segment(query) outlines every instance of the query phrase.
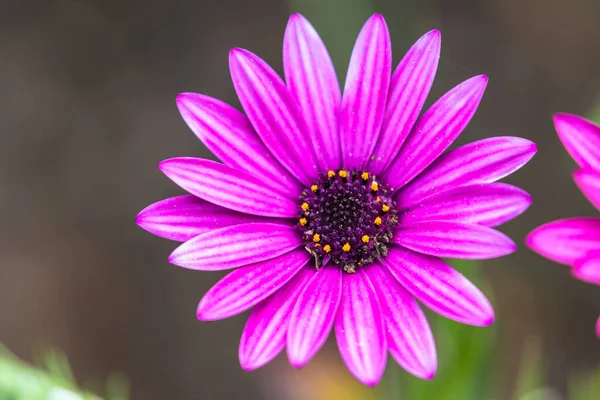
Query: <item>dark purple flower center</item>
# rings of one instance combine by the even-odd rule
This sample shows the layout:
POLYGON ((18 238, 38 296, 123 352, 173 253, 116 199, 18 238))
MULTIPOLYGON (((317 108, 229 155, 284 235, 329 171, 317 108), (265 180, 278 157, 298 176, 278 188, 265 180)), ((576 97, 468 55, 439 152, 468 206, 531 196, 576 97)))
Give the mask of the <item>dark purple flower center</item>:
POLYGON ((367 265, 380 258, 387 256, 388 246, 393 235, 393 228, 398 222, 395 204, 385 187, 367 172, 339 170, 329 172, 300 195, 299 224, 303 230, 303 238, 307 243, 305 248, 315 259, 316 269, 331 262, 342 267, 345 272, 354 273, 357 268, 367 265))

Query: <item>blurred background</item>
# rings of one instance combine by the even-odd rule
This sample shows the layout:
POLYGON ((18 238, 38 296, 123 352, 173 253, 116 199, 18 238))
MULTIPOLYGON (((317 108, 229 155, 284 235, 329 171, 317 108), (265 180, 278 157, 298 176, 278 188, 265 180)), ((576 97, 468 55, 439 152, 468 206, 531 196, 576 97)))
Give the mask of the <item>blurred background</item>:
MULTIPOLYGON (((465 327, 431 314, 441 366, 433 382, 422 382, 404 372, 390 360, 384 381, 374 390, 359 386, 345 369, 331 340, 305 369, 296 372, 282 356, 258 371, 246 373, 238 366, 237 347, 245 316, 204 324, 195 319, 195 309, 202 294, 224 274, 195 272, 168 265, 167 256, 177 243, 154 237, 134 225, 135 215, 148 204, 182 192, 156 169, 157 161, 176 156, 212 157, 181 120, 174 102, 177 93, 188 91, 207 94, 240 107, 228 73, 228 52, 231 47, 249 48, 281 72, 281 45, 286 22, 291 12, 301 12, 314 24, 327 45, 342 82, 354 40, 365 20, 375 11, 384 14, 391 32, 395 64, 422 34, 436 27, 442 31, 442 57, 428 104, 459 82, 482 72, 491 78, 479 111, 457 144, 497 135, 516 135, 536 141, 540 150, 532 162, 507 180, 531 192, 536 204, 521 217, 501 228, 520 244, 529 230, 551 219, 598 214, 576 188, 570 177, 574 167, 552 128, 551 113, 564 110, 593 117, 600 94, 600 2, 593 0, 400 1, 396 0, 170 0, 3 0, 0 5, 0 271, 0 341, 18 357, 29 362, 46 349, 59 349, 67 355, 79 386, 106 397, 105 382, 117 374, 131 385, 131 399, 462 399, 600 399, 600 345, 593 328, 600 309, 600 288, 571 279, 568 269, 543 259, 521 246, 517 253, 500 259, 457 266, 488 294, 498 315, 492 328, 465 327)), ((3 369, 0 362, 0 374, 7 382, 12 367, 3 369)))

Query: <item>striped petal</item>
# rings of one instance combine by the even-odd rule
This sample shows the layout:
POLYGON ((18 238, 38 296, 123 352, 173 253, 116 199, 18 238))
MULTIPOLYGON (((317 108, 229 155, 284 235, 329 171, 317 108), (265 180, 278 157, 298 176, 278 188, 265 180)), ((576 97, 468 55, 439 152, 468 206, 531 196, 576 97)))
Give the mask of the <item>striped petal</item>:
POLYGON ((316 159, 321 171, 341 168, 340 142, 337 123, 341 99, 340 88, 334 68, 326 48, 316 31, 308 21, 299 14, 295 14, 290 17, 284 38, 283 51, 283 61, 285 77, 289 90, 299 106, 301 114, 307 126, 316 159))
POLYGON ((233 49, 230 53, 230 69, 235 89, 242 105, 256 131, 265 145, 273 155, 290 173, 307 186, 313 183, 318 176, 318 166, 312 148, 306 126, 294 99, 283 81, 270 66, 257 56, 247 50, 239 49, 233 49))
POLYGON ((422 379, 432 379, 437 369, 437 357, 433 334, 424 313, 414 298, 391 274, 387 268, 376 265, 368 266, 367 272, 372 284, 376 288, 384 319, 388 345, 390 353, 397 363, 410 373, 422 379))
POLYGON ((246 223, 268 221, 268 219, 241 213, 224 208, 208 202, 192 195, 183 195, 159 201, 147 207, 139 213, 136 219, 137 224, 144 229, 160 237, 172 240, 183 242, 206 232, 228 226, 246 223))
POLYGON ((594 251, 592 256, 589 257, 576 263, 572 271, 574 276, 579 279, 593 284, 600 285, 600 255, 598 251, 594 251))
POLYGON ((210 202, 232 210, 254 215, 287 218, 297 216, 297 205, 293 198, 276 193, 270 188, 265 186, 261 179, 247 173, 210 160, 183 157, 165 160, 159 164, 159 169, 179 186, 192 194, 210 202))
POLYGON ((404 186, 419 174, 445 151, 464 130, 473 116, 480 102, 488 82, 487 76, 481 75, 472 78, 460 84, 448 92, 429 108, 417 122, 407 140, 385 174, 384 179, 390 188, 397 189, 404 186))
POLYGON ((394 242, 417 252, 439 257, 463 259, 490 259, 513 253, 516 249, 516 244, 507 236, 500 232, 485 226, 448 221, 424 221, 419 223, 401 228, 393 238, 394 242))
POLYGON ((339 122, 342 156, 344 167, 348 169, 362 169, 373 152, 382 126, 391 72, 391 47, 388 29, 383 16, 375 14, 365 24, 358 37, 353 50, 346 78, 339 122))
POLYGON ((412 225, 428 221, 453 221, 471 224, 478 224, 492 227, 500 225, 514 218, 524 212, 531 205, 531 196, 521 189, 511 185, 500 183, 490 183, 492 184, 474 185, 466 186, 457 188, 400 213, 399 218, 400 225, 412 225))
POLYGON ((360 269, 354 274, 344 274, 342 282, 342 298, 335 322, 335 333, 340 354, 350 372, 362 383, 369 386, 374 386, 380 381, 385 369, 387 358, 387 342, 382 313, 375 290, 364 269, 360 269))
POLYGON ((289 225, 270 223, 249 223, 226 227, 205 233, 179 246, 169 257, 169 262, 185 268, 208 271, 213 270, 226 270, 270 259, 289 252, 302 244, 301 237, 295 228, 289 225))
POLYGON ((288 282, 300 269, 306 265, 310 258, 309 254, 304 249, 300 249, 270 260, 234 270, 214 285, 203 297, 198 306, 197 313, 197 318, 204 321, 224 319, 240 313, 252 307, 268 297, 288 282))
POLYGON ((554 221, 543 225, 537 228, 529 234, 526 240, 527 245, 532 249, 543 256, 556 262, 572 266, 578 261, 586 258, 589 252, 600 249, 600 218, 573 218, 554 221))
POLYGON ((598 209, 600 209, 600 172, 595 172, 588 170, 582 170, 575 171, 574 175, 574 179, 580 189, 590 202, 598 209))
POLYGON ((250 314, 241 337, 239 349, 239 358, 242 368, 247 371, 256 369, 268 363, 280 353, 285 347, 287 334, 291 312, 301 291, 315 272, 311 267, 305 267, 300 270, 290 281, 268 298, 256 305, 250 314))
POLYGON ((457 148, 446 153, 440 157, 423 173, 402 189, 397 199, 400 208, 408 208, 422 202, 426 199, 439 195, 456 187, 493 182, 506 176, 520 168, 532 158, 536 151, 536 147, 534 143, 525 139, 514 137, 495 137, 474 142, 457 148))
POLYGON ((593 170, 600 171, 600 127, 590 121, 576 115, 562 113, 554 115, 554 124, 559 137, 566 149, 576 162, 583 168, 589 168, 593 170))
POLYGON ((425 102, 435 76, 439 59, 441 43, 439 30, 432 30, 423 36, 414 44, 401 61, 394 72, 391 79, 382 130, 370 160, 368 169, 372 174, 377 175, 386 170, 389 165, 394 159, 402 145, 408 136, 425 102))
POLYGON ((184 120, 197 137, 204 143, 206 147, 226 165, 244 171, 261 178, 268 185, 278 191, 284 190, 292 196, 297 195, 301 190, 297 181, 283 168, 278 163, 260 140, 247 117, 236 109, 220 101, 204 95, 192 93, 182 93, 177 98, 177 105, 184 120))
POLYGON ((391 248, 388 257, 382 260, 383 265, 387 267, 394 277, 414 296, 426 306, 443 316, 465 324, 480 326, 490 326, 494 320, 494 313, 491 305, 482 292, 461 274, 439 258, 416 253, 412 251, 399 248, 391 248))
POLYGON ((341 295, 342 269, 328 266, 319 269, 305 287, 300 295, 292 312, 287 337, 287 352, 290 363, 295 367, 299 368, 307 364, 323 345, 328 337, 333 325, 341 295))

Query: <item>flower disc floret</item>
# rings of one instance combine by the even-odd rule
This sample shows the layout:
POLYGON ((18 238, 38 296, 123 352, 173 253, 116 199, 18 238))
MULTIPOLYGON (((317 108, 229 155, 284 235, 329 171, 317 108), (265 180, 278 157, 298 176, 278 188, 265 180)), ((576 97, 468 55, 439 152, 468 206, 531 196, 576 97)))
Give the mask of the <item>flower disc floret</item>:
POLYGON ((376 260, 387 256, 389 244, 393 235, 393 227, 399 223, 392 196, 376 178, 365 171, 329 171, 321 177, 320 181, 312 185, 309 190, 304 190, 300 196, 298 221, 303 233, 303 238, 306 242, 305 248, 314 258, 317 269, 330 262, 340 266, 346 273, 355 273, 357 268, 370 264, 376 260))

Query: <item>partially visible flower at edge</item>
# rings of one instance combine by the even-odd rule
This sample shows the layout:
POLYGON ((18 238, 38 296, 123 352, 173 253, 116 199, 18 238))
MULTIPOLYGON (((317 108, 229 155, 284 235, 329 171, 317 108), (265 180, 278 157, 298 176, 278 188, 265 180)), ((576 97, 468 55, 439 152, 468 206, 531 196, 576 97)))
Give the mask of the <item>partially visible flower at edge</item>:
POLYGON ((182 267, 207 271, 235 269, 207 292, 196 309, 199 320, 219 320, 253 308, 241 337, 239 356, 242 369, 251 370, 268 363, 285 348, 291 365, 302 368, 318 352, 333 328, 341 356, 351 373, 363 384, 376 385, 384 373, 388 351, 400 366, 419 378, 432 379, 438 366, 433 334, 417 299, 435 312, 465 324, 488 326, 494 321, 494 310, 482 292, 440 258, 489 259, 514 252, 515 242, 493 228, 521 214, 532 202, 528 194, 515 186, 495 182, 523 166, 536 153, 535 143, 516 137, 493 137, 445 151, 472 119, 489 79, 480 74, 451 89, 419 117, 436 72, 440 53, 440 33, 436 29, 424 35, 411 48, 392 73, 391 43, 384 17, 374 14, 361 30, 352 53, 343 95, 325 45, 309 22, 298 14, 291 16, 285 34, 283 49, 285 82, 264 61, 247 50, 233 49, 230 54, 230 69, 234 85, 246 115, 213 98, 188 92, 176 99, 181 114, 194 133, 223 163, 193 158, 174 158, 159 163, 160 170, 191 195, 167 199, 149 206, 138 215, 137 224, 160 237, 185 242, 172 253, 168 261, 182 267))
MULTIPOLYGON (((570 266, 573 276, 583 281, 600 285, 600 217, 582 217, 558 220, 543 225, 537 228, 528 235, 526 242, 529 247, 541 255, 553 261, 570 266)), ((592 122, 576 115, 561 113, 554 116, 554 124, 559 137, 564 146, 579 167, 573 174, 573 179, 585 196, 596 208, 600 210, 600 127, 592 122)), ((600 317, 596 324, 596 334, 600 338, 600 317)))

